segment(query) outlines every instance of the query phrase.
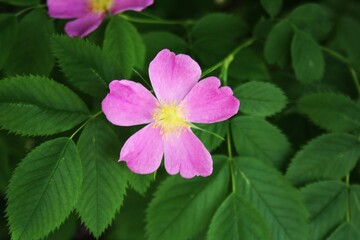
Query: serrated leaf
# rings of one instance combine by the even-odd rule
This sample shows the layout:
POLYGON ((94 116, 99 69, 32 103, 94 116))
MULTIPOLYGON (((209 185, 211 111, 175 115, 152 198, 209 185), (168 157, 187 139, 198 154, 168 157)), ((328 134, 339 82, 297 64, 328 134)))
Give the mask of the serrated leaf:
POLYGON ((210 220, 216 209, 225 198, 229 182, 229 171, 227 165, 227 158, 222 156, 214 157, 215 168, 214 166, 214 172, 210 177, 204 178, 183 179, 179 176, 174 176, 170 177, 162 183, 156 192, 154 197, 148 208, 146 219, 147 223, 146 230, 150 240, 157 239, 155 240, 170 239, 174 240, 181 239, 188 239, 193 237, 205 227, 209 224, 210 220))
POLYGON ((264 55, 268 63, 272 64, 276 64, 283 67, 288 61, 290 57, 289 51, 293 34, 293 30, 287 20, 282 20, 276 25, 272 28, 270 32, 266 41, 264 51, 264 55))
POLYGON ((335 231, 327 240, 356 240, 360 239, 360 231, 358 230, 358 226, 355 226, 350 223, 344 223, 338 227, 335 231))
POLYGON ((49 135, 65 131, 71 129, 86 119, 88 115, 88 109, 82 100, 68 88, 60 84, 45 77, 29 76, 23 76, 21 77, 13 77, 0 81, 0 126, 2 128, 21 135, 49 135))
POLYGON ((350 189, 349 205, 350 215, 350 222, 355 226, 360 226, 360 185, 352 185, 350 189))
POLYGON ((126 21, 121 18, 114 17, 110 21, 106 29, 103 47, 105 53, 115 59, 117 63, 116 66, 121 70, 122 74, 122 78, 129 79, 132 73, 132 70, 135 66, 141 69, 143 67, 145 59, 145 48, 144 43, 140 35, 134 26, 130 23, 126 21))
MULTIPOLYGON (((201 141, 204 144, 208 151, 212 152, 214 150, 218 147, 220 146, 223 141, 223 140, 208 133, 200 130, 194 129, 194 132, 196 135, 201 141)), ((224 122, 220 122, 212 124, 197 124, 195 125, 205 130, 210 132, 215 133, 224 138, 227 132, 228 126, 228 122, 226 121, 222 121, 224 122)))
POLYGON ((345 219, 345 215, 348 197, 347 194, 348 188, 344 183, 335 181, 325 181, 307 185, 305 188, 301 189, 301 194, 303 195, 304 203, 309 211, 310 215, 310 230, 311 234, 309 239, 312 240, 325 239, 333 229, 341 223, 345 219))
POLYGON ((283 109, 287 103, 287 99, 281 89, 274 85, 270 83, 258 82, 248 82, 237 87, 234 91, 234 94, 241 102, 240 112, 250 115, 264 117, 273 115, 283 109))
POLYGON ((304 4, 298 7, 294 10, 292 12, 288 17, 289 21, 293 24, 298 28, 314 37, 316 39, 323 39, 330 31, 333 25, 331 17, 329 10, 322 6, 318 4, 312 3, 304 4))
POLYGON ((295 72, 296 78, 301 82, 306 84, 321 80, 323 78, 325 65, 324 61, 324 57, 321 49, 318 43, 308 34, 302 31, 295 31, 295 33, 291 43, 291 49, 292 65, 295 72))
POLYGON ((18 33, 16 39, 13 44, 13 46, 4 66, 4 71, 6 75, 31 74, 35 74, 47 76, 51 73, 54 65, 54 58, 51 53, 49 43, 50 45, 49 38, 54 31, 53 21, 49 19, 44 10, 40 9, 32 11, 20 20, 18 27, 18 33))
POLYGON ((272 239, 291 240, 307 240, 309 235, 307 221, 307 212, 301 200, 301 197, 298 191, 290 185, 286 178, 271 165, 255 158, 243 157, 233 159, 235 163, 236 190, 261 213, 271 231, 272 239))
POLYGON ((14 44, 17 32, 17 20, 15 16, 16 15, 8 14, 0 14, 0 37, 1 35, 0 42, 0 68, 1 70, 3 66, 7 59, 14 44))
POLYGON ((244 116, 235 118, 231 121, 232 135, 234 140, 234 144, 239 156, 249 156, 261 159, 273 164, 278 167, 282 167, 290 152, 291 148, 286 136, 276 127, 272 125, 264 119, 258 117, 244 116))
POLYGON ((340 179, 350 172, 353 167, 354 167, 360 156, 360 143, 355 136, 347 134, 327 134, 316 138, 308 143, 302 150, 298 152, 292 160, 286 175, 295 185, 302 185, 314 181, 332 179, 336 180, 340 179))
POLYGON ((269 15, 273 18, 280 12, 282 5, 282 0, 261 0, 261 3, 263 7, 269 15))
POLYGON ((153 180, 154 182, 155 176, 154 174, 147 174, 145 175, 141 174, 137 174, 133 172, 126 167, 122 168, 122 169, 125 173, 126 171, 126 177, 128 181, 128 183, 135 191, 144 196, 150 185, 153 180))
POLYGON ((71 139, 65 138, 59 138, 44 143, 32 151, 28 156, 24 158, 16 169, 11 179, 7 192, 7 196, 8 202, 6 211, 12 239, 16 240, 21 239, 39 239, 44 237, 59 226, 72 211, 79 196, 82 178, 82 169, 80 159, 75 145, 71 139))
POLYGON ((267 67, 263 61, 253 50, 249 49, 244 49, 237 53, 230 65, 229 70, 229 75, 236 79, 254 81, 265 81, 270 80, 270 78, 267 67))
POLYGON ((211 240, 226 239, 236 239, 257 240, 259 239, 264 240, 271 239, 269 230, 262 217, 258 211, 242 198, 239 194, 231 193, 225 201, 221 205, 214 216, 210 225, 207 239, 211 240))
POLYGON ((349 132, 360 128, 360 105, 355 103, 348 97, 344 95, 336 93, 330 92, 324 92, 322 93, 315 93, 307 95, 300 99, 298 104, 300 111, 305 113, 314 123, 323 128, 329 131, 336 132, 349 132))
POLYGON ((80 197, 76 208, 82 220, 94 236, 98 238, 110 224, 114 218, 116 213, 122 204, 126 190, 127 183, 125 177, 125 172, 121 171, 120 165, 117 162, 117 156, 120 144, 114 132, 106 124, 99 120, 91 120, 81 134, 77 145, 82 162, 84 174, 84 178, 80 197))
POLYGON ((143 39, 146 46, 147 58, 147 62, 150 62, 156 55, 159 52, 163 49, 168 49, 176 53, 186 53, 187 51, 187 45, 185 41, 181 38, 176 35, 169 32, 163 31, 155 31, 153 32, 149 32, 143 35, 143 39))
POLYGON ((69 38, 65 36, 53 36, 51 43, 51 46, 54 54, 58 60, 61 68, 69 81, 75 86, 84 92, 92 96, 101 98, 105 96, 108 91, 108 85, 112 80, 121 79, 122 74, 121 73, 120 68, 117 67, 116 62, 112 57, 106 54, 97 46, 83 39, 73 38, 69 38))

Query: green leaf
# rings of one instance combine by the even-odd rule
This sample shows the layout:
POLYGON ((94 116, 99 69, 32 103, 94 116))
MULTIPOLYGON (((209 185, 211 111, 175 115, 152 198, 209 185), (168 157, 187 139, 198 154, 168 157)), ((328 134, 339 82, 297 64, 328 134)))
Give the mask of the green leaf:
POLYGON ((157 31, 153 32, 150 32, 143 35, 143 39, 146 46, 147 54, 147 62, 149 62, 156 56, 158 52, 165 48, 177 53, 183 53, 187 52, 187 45, 185 41, 181 38, 176 35, 169 32, 163 31, 157 31))
POLYGON ((0 2, 2 2, 17 6, 29 6, 39 4, 39 0, 0 0, 0 2))
POLYGON ((306 84, 321 80, 323 78, 325 65, 324 61, 324 57, 321 49, 317 42, 308 34, 302 31, 295 31, 294 37, 293 37, 291 45, 291 49, 292 65, 295 72, 296 78, 301 82, 306 84))
POLYGON ((133 172, 126 167, 125 167, 121 170, 126 172, 126 177, 128 181, 128 183, 135 191, 144 196, 146 192, 150 186, 151 182, 155 179, 155 175, 153 174, 147 174, 145 175, 141 174, 137 174, 133 172))
POLYGON ((333 229, 341 223, 345 219, 345 215, 347 203, 347 190, 348 190, 347 186, 343 183, 335 181, 327 181, 323 182, 320 182, 308 185, 304 188, 300 190, 303 197, 305 205, 309 211, 310 215, 310 228, 311 236, 310 240, 325 239, 333 229))
POLYGON ((322 180, 332 179, 336 180, 340 179, 350 172, 351 170, 356 164, 360 156, 360 143, 355 136, 347 134, 327 134, 316 138, 308 143, 302 150, 298 152, 292 160, 286 175, 295 185, 302 185, 311 182, 322 180))
POLYGON ((305 4, 300 6, 293 11, 288 17, 289 21, 296 26, 296 27, 309 34, 316 39, 323 39, 331 31, 333 23, 332 21, 332 17, 329 10, 322 6, 314 3, 305 4))
POLYGON ((224 201, 214 216, 210 225, 207 239, 211 240, 226 239, 236 239, 257 240, 259 239, 264 240, 271 239, 270 236, 269 230, 262 217, 258 211, 254 208, 239 195, 235 193, 231 193, 228 198, 224 201))
POLYGON ((16 15, 8 14, 0 14, 0 37, 1 35, 0 42, 0 68, 1 70, 3 66, 10 53, 15 41, 17 33, 17 20, 15 16, 16 15))
POLYGON ((350 217, 350 222, 355 226, 360 226, 360 185, 352 185, 350 189, 350 199, 349 203, 350 217))
POLYGON ((80 159, 75 145, 71 139, 65 138, 59 138, 42 144, 25 157, 16 169, 11 179, 7 192, 8 206, 7 204, 6 214, 9 223, 12 239, 39 239, 44 237, 59 226, 73 210, 79 195, 80 191, 82 176, 82 171, 80 159))
POLYGON ((65 131, 71 129, 86 119, 88 115, 88 110, 86 106, 80 98, 68 88, 56 82, 44 77, 29 76, 27 77, 24 76, 20 77, 13 77, 0 81, 0 126, 5 129, 18 134, 25 135, 49 135, 65 131))
POLYGON ((21 20, 18 25, 17 37, 13 44, 11 51, 4 66, 4 71, 7 75, 30 74, 35 74, 47 76, 51 73, 54 65, 54 58, 51 53, 49 43, 49 37, 54 31, 53 21, 50 20, 44 10, 39 9, 32 11, 24 17, 21 20))
POLYGON ((271 80, 266 66, 262 59, 251 49, 244 49, 239 52, 234 58, 234 59, 231 63, 229 70, 229 75, 236 79, 254 81, 254 80, 261 81, 266 81, 271 80))
POLYGON ((273 18, 279 13, 282 7, 282 0, 261 0, 261 3, 263 7, 269 15, 273 18))
POLYGON ((122 78, 129 79, 132 73, 132 70, 135 66, 142 69, 144 64, 145 58, 145 48, 144 43, 140 35, 134 26, 130 23, 118 17, 112 17, 106 29, 104 41, 103 46, 104 51, 108 56, 112 56, 112 59, 116 59, 117 63, 115 66, 119 68, 122 73, 122 78))
POLYGON ((215 13, 213 14, 209 14, 204 17, 195 23, 191 31, 191 36, 193 40, 192 49, 204 64, 209 66, 215 64, 223 59, 228 54, 237 47, 238 43, 237 39, 242 36, 245 32, 245 26, 241 20, 234 16, 222 13, 215 13))
POLYGON ((360 128, 360 105, 354 102, 348 97, 344 95, 336 93, 330 92, 323 92, 321 93, 315 93, 307 95, 300 99, 298 104, 300 111, 305 113, 315 124, 329 131, 336 132, 349 132, 360 128))
MULTIPOLYGON (((210 152, 211 152, 221 145, 222 142, 223 144, 223 140, 208 133, 200 130, 194 129, 194 132, 196 135, 210 152)), ((228 122, 226 121, 222 121, 224 122, 220 122, 212 124, 197 124, 195 125, 205 130, 210 132, 215 133, 224 138, 227 132, 228 126, 228 122)))
POLYGON ((360 239, 360 231, 358 230, 358 226, 355 226, 350 223, 344 223, 338 227, 335 231, 327 240, 356 240, 360 239))
POLYGON ((291 149, 290 145, 287 139, 280 130, 263 119, 258 117, 242 116, 243 117, 238 117, 231 121, 232 133, 236 150, 240 156, 250 156, 267 161, 279 167, 282 167, 288 156, 291 149))
POLYGON ((85 40, 76 38, 71 38, 64 36, 54 36, 52 39, 51 46, 55 56, 57 57, 61 68, 70 82, 75 86, 84 92, 92 96, 102 98, 105 96, 108 91, 108 84, 113 80, 122 78, 121 69, 117 67, 116 61, 110 56, 105 53, 97 46, 85 40))
POLYGON ((116 135, 105 123, 99 120, 94 120, 89 122, 83 131, 80 137, 77 145, 82 162, 84 177, 81 194, 76 208, 82 220, 93 235, 98 238, 111 223, 114 218, 116 213, 122 204, 126 190, 127 184, 125 177, 125 173, 117 162, 117 157, 120 145, 116 135))
POLYGON ((287 99, 281 89, 274 85, 270 83, 258 82, 248 82, 237 87, 234 91, 234 94, 241 102, 240 112, 250 115, 264 117, 273 115, 278 112, 282 110, 286 105, 287 99))
POLYGON ((308 213, 301 200, 301 197, 298 191, 290 185, 286 178, 271 165, 255 158, 243 157, 233 159, 235 162, 236 190, 259 211, 265 220, 268 226, 271 231, 272 239, 291 240, 307 240, 309 235, 307 221, 308 213))
POLYGON ((156 192, 154 197, 148 208, 146 219, 147 223, 146 229, 149 240, 158 239, 156 240, 169 239, 175 240, 180 239, 188 239, 193 237, 210 223, 210 220, 216 209, 225 198, 229 182, 229 170, 227 166, 227 158, 222 156, 214 157, 214 172, 210 177, 204 178, 200 178, 184 179, 179 176, 170 177, 162 183, 156 192))
POLYGON ((287 20, 281 20, 278 24, 274 26, 270 32, 268 37, 265 43, 264 55, 268 63, 272 64, 276 64, 283 67, 287 63, 290 58, 289 53, 290 46, 293 33, 293 30, 287 20))

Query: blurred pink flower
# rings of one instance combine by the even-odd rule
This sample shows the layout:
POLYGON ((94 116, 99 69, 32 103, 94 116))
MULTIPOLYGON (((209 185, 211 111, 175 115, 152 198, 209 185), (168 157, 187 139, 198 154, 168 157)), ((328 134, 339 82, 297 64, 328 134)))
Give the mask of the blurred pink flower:
POLYGON ((127 80, 114 80, 109 84, 110 91, 102 102, 102 110, 109 121, 115 125, 124 126, 130 126, 142 124, 148 124, 129 138, 121 149, 119 161, 125 161, 127 165, 134 173, 147 174, 154 172, 159 168, 163 154, 165 167, 169 174, 175 174, 180 173, 183 178, 191 178, 195 176, 209 176, 212 172, 212 160, 210 154, 202 143, 194 134, 191 129, 191 123, 212 123, 226 120, 238 112, 240 101, 233 96, 232 90, 228 87, 220 87, 220 80, 215 77, 209 77, 200 81, 201 70, 198 64, 189 56, 182 54, 176 55, 166 49, 158 53, 149 66, 149 75, 156 98, 141 84, 127 80))
POLYGON ((68 22, 65 27, 65 32, 70 36, 84 37, 99 27, 107 12, 113 15, 127 10, 140 11, 153 4, 154 0, 47 0, 48 12, 51 17, 62 19, 75 19, 75 20, 68 22))

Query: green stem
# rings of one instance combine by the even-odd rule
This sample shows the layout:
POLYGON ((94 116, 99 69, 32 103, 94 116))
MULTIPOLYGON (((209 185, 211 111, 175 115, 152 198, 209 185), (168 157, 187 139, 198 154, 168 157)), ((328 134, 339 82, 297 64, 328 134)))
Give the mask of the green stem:
POLYGON ((229 159, 230 172, 231 176, 232 188, 232 192, 234 193, 236 192, 235 175, 235 170, 233 157, 232 152, 231 143, 230 126, 228 126, 227 133, 227 143, 229 159))
POLYGON ((193 124, 194 123, 189 123, 192 128, 199 130, 212 135, 222 140, 223 142, 225 139, 223 137, 218 134, 207 130, 199 127, 193 124))
POLYGON ((331 56, 337 59, 347 65, 349 69, 350 73, 356 87, 358 93, 360 96, 360 83, 356 70, 351 61, 339 53, 331 49, 324 47, 322 47, 322 50, 327 53, 331 56))
POLYGON ((146 80, 137 70, 133 68, 132 70, 135 74, 139 76, 142 81, 151 89, 152 89, 152 88, 151 84, 147 81, 146 80))
POLYGON ((190 20, 167 20, 156 18, 147 19, 143 18, 139 18, 123 14, 119 14, 118 16, 119 16, 126 20, 130 22, 146 24, 152 24, 171 25, 181 25, 186 26, 194 24, 194 21, 190 20))
POLYGON ((88 120, 81 125, 70 137, 70 139, 73 139, 76 135, 78 133, 92 120, 99 116, 101 113, 102 115, 102 111, 100 111, 95 114, 90 116, 88 120))
POLYGON ((47 6, 43 4, 41 5, 33 6, 23 9, 14 15, 17 17, 27 12, 28 11, 35 9, 46 7, 47 6))
POLYGON ((212 72, 221 67, 228 61, 232 58, 233 59, 237 53, 243 49, 248 47, 253 44, 256 40, 255 38, 250 38, 244 42, 236 48, 224 59, 211 67, 203 72, 201 76, 202 77, 206 76, 207 75, 212 72))
MULTIPOLYGON (((348 199, 346 213, 346 222, 349 223, 350 221, 350 201, 348 197, 348 199)), ((345 181, 347 188, 348 186, 348 191, 350 191, 350 174, 347 174, 346 177, 345 181)))
POLYGON ((355 85, 357 89, 358 94, 360 95, 360 84, 359 79, 357 75, 357 73, 355 69, 349 66, 349 70, 355 85))

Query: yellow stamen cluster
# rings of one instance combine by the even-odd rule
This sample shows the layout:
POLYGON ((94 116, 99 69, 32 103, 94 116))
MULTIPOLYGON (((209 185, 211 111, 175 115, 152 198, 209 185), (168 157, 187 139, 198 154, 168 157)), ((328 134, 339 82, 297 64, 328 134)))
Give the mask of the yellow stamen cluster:
POLYGON ((101 13, 106 11, 109 10, 113 2, 113 0, 89 0, 89 2, 90 10, 95 13, 101 13))
POLYGON ((153 114, 154 123, 153 127, 156 128, 160 127, 160 132, 166 140, 170 135, 174 135, 178 137, 180 136, 181 132, 185 131, 185 130, 190 128, 190 124, 186 121, 186 110, 184 105, 180 103, 178 105, 176 101, 169 102, 164 102, 158 103, 153 114))

